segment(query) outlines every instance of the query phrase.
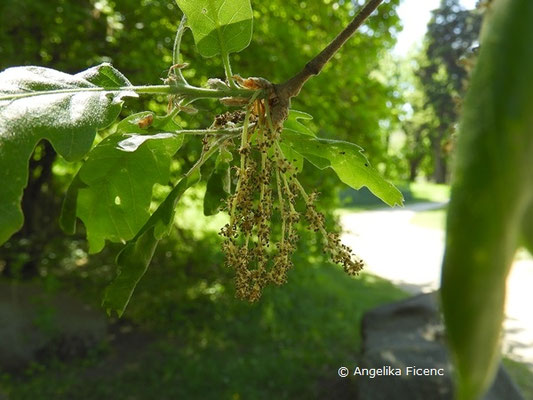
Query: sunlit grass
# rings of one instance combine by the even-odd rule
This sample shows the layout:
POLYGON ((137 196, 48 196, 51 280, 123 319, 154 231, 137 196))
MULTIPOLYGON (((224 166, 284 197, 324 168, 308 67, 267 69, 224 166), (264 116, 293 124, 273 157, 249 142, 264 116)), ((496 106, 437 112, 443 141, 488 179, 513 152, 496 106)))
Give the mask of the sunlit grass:
POLYGON ((435 229, 440 230, 444 230, 446 225, 446 211, 445 207, 440 209, 418 212, 411 218, 410 223, 424 228, 435 229))
MULTIPOLYGON (((429 182, 416 182, 408 184, 408 188, 412 194, 413 199, 418 199, 426 201, 437 202, 445 202, 449 200, 450 194, 450 186, 443 184, 437 184, 429 182)), ((400 185, 400 189, 402 190, 403 185, 400 185)))

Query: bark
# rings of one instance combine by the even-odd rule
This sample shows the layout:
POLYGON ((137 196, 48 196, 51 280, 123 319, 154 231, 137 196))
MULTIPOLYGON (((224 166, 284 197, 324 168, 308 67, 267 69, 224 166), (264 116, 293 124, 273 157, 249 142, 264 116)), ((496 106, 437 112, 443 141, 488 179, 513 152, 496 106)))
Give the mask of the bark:
POLYGON ((55 226, 53 222, 55 205, 51 185, 52 177, 52 167, 57 154, 49 142, 44 141, 39 144, 41 152, 38 160, 34 152, 29 163, 29 175, 28 184, 24 192, 22 202, 22 208, 24 216, 24 224, 21 230, 10 239, 8 249, 3 257, 5 264, 3 273, 8 277, 26 279, 38 275, 38 264, 46 243, 50 240, 50 227, 55 226))
POLYGON ((437 130, 435 135, 431 137, 431 142, 433 154, 434 163, 433 182, 442 184, 447 182, 448 173, 447 158, 443 148, 442 142, 445 135, 446 130, 442 127, 437 130))

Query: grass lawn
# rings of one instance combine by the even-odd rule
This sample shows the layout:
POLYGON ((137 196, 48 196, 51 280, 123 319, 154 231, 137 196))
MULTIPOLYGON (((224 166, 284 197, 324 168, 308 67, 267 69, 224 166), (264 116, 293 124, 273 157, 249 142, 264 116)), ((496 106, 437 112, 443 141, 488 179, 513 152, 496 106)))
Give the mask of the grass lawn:
POLYGON ((421 227, 433 229, 444 230, 446 223, 446 207, 438 209, 427 211, 418 212, 411 218, 410 223, 421 227))
POLYGON ((503 363, 505 367, 514 381, 520 388, 525 399, 533 399, 533 371, 531 368, 524 364, 505 357, 503 359, 503 363))
MULTIPOLYGON (((35 366, 23 377, 4 377, 2 382, 11 400, 22 399, 78 399, 315 399, 327 398, 329 389, 338 379, 337 370, 340 365, 355 365, 360 349, 360 320, 365 311, 378 305, 404 298, 406 294, 389 283, 371 275, 363 274, 356 278, 350 278, 337 267, 327 266, 300 265, 291 272, 287 286, 269 288, 259 303, 247 304, 235 299, 219 287, 204 287, 200 291, 211 295, 191 297, 188 302, 178 303, 169 298, 161 309, 143 310, 139 302, 141 295, 131 305, 131 316, 150 328, 151 339, 145 349, 138 343, 129 350, 128 362, 116 364, 105 361, 113 354, 113 348, 102 351, 87 359, 67 364, 58 362, 35 366), (159 313, 166 309, 164 319, 159 313)), ((147 282, 142 290, 149 291, 151 282, 147 282)))

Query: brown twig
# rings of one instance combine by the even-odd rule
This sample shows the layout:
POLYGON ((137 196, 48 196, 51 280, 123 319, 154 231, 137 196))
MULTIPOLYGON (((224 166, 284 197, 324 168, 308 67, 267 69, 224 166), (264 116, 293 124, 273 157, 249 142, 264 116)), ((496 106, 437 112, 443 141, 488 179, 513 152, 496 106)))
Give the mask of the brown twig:
POLYGON ((274 85, 273 120, 276 127, 283 123, 287 116, 290 105, 290 99, 298 95, 305 82, 315 75, 318 75, 324 67, 370 15, 384 0, 369 0, 366 4, 343 31, 338 34, 321 52, 305 65, 301 71, 285 82, 281 84, 274 85))

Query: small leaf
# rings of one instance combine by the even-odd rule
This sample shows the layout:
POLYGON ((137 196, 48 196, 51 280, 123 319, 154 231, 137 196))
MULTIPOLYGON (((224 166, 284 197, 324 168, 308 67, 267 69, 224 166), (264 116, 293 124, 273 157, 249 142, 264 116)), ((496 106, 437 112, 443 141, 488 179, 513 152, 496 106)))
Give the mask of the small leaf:
POLYGON ((223 200, 227 197, 230 192, 230 165, 228 162, 228 153, 231 156, 230 152, 221 152, 217 158, 215 169, 209 178, 207 182, 206 192, 204 196, 204 216, 211 216, 218 213, 223 204, 223 200))
POLYGON ((78 79, 84 79, 90 82, 94 85, 104 88, 113 88, 130 86, 131 84, 124 75, 107 63, 104 63, 96 67, 90 68, 75 75, 78 79))
POLYGON ((193 33, 194 39, 200 54, 205 57, 212 57, 220 54, 224 56, 234 52, 240 52, 248 46, 251 40, 253 25, 253 15, 250 0, 176 0, 178 5, 187 17, 187 22, 193 33))
POLYGON ((221 147, 220 150, 220 152, 216 160, 216 165, 220 164, 221 163, 230 163, 233 159, 233 155, 230 151, 223 147, 221 147))
POLYGON ((155 116, 153 112, 149 111, 143 111, 129 116, 119 122, 116 131, 122 133, 152 134, 167 132, 173 132, 182 129, 182 127, 174 121, 170 115, 162 116, 155 116), (152 121, 150 125, 146 127, 142 127, 142 122, 150 117, 151 121, 152 121))
POLYGON ((69 186, 66 193, 62 206, 59 222, 61 229, 66 233, 72 235, 76 232, 77 206, 78 193, 80 189, 85 188, 87 185, 80 179, 78 171, 69 186))
POLYGON ((205 180, 203 181, 207 182, 215 170, 216 164, 214 160, 213 159, 209 159, 201 166, 200 171, 200 180, 205 180))
POLYGON ((316 134, 312 131, 305 125, 300 122, 300 120, 307 121, 314 119, 310 114, 297 110, 291 109, 289 113, 289 117, 287 119, 284 123, 283 129, 291 131, 300 133, 311 136, 316 136, 316 134))
POLYGON ((311 137, 307 135, 289 131, 285 131, 282 135, 282 139, 285 144, 300 154, 317 167, 323 169, 330 166, 337 174, 340 180, 355 189, 359 189, 365 185, 375 195, 390 206, 403 205, 403 197, 400 191, 391 184, 383 179, 379 173, 372 167, 367 159, 362 153, 363 149, 354 144, 348 142, 317 138, 311 137))
POLYGON ((136 92, 123 89, 131 85, 127 79, 109 64, 102 64, 75 75, 71 75, 50 69, 39 67, 20 67, 10 68, 0 73, 0 183, 0 244, 4 242, 23 225, 23 217, 20 205, 23 191, 28 179, 28 161, 37 143, 43 139, 48 140, 59 154, 69 161, 78 160, 90 150, 97 130, 110 125, 119 114, 124 96, 137 97, 136 92))
POLYGON ((231 194, 231 169, 230 164, 226 164, 227 167, 225 169, 222 174, 222 190, 223 188, 225 194, 224 198, 231 194))
POLYGON ((119 317, 123 314, 139 281, 145 273, 150 263, 159 240, 170 231, 173 224, 176 205, 183 194, 191 185, 197 182, 198 177, 190 178, 185 177, 176 185, 167 197, 160 205, 133 239, 127 243, 123 250, 118 255, 116 261, 118 268, 117 277, 106 289, 102 305, 110 315, 112 311, 116 311, 119 317))
POLYGON ((221 164, 225 171, 222 177, 222 183, 224 192, 231 195, 231 162, 233 159, 233 155, 230 151, 223 147, 220 147, 220 153, 216 160, 216 165, 217 169, 221 164))
POLYGON ((105 139, 89 153, 87 160, 79 172, 80 180, 87 186, 79 190, 77 205, 78 209, 77 214, 86 226, 91 253, 99 252, 105 246, 105 240, 116 242, 123 242, 133 238, 149 217, 149 209, 152 198, 152 191, 154 183, 167 184, 170 177, 170 163, 172 155, 179 149, 184 137, 166 133, 147 135, 123 134, 118 132, 105 139))
POLYGON ((144 111, 142 112, 136 113, 129 116, 120 121, 117 126, 116 131, 122 133, 137 133, 141 134, 150 132, 142 129, 139 124, 142 120, 150 116, 154 117, 154 113, 149 111, 144 111))

